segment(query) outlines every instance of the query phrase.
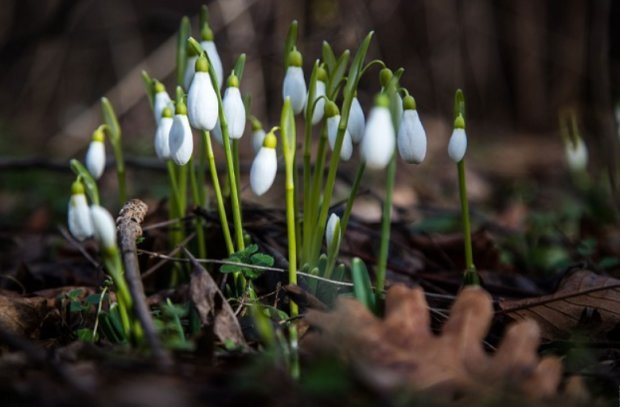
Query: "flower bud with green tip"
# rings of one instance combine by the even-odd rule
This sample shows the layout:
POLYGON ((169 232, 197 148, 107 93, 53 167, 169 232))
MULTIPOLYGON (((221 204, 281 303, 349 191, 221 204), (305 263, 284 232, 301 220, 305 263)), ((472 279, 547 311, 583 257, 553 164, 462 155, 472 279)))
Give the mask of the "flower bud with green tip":
POLYGON ((165 86, 159 81, 155 80, 153 86, 154 94, 153 107, 153 111, 156 123, 159 124, 160 120, 162 116, 162 113, 165 108, 174 109, 174 105, 170 97, 166 91, 165 86))
POLYGON ((400 155, 406 162, 418 164, 424 160, 427 149, 427 141, 426 134, 419 117, 416 107, 415 99, 408 94, 404 99, 403 104, 404 111, 403 112, 397 140, 400 155))
POLYGON ((187 108, 189 120, 192 126, 197 129, 210 131, 214 128, 218 119, 218 99, 210 77, 208 72, 209 62, 205 56, 201 55, 197 60, 195 66, 196 71, 190 85, 187 97, 187 108))
MULTIPOLYGON (((315 104, 311 122, 313 126, 320 122, 324 115, 324 111, 326 91, 327 73, 323 67, 318 67, 317 79, 313 103, 315 104)), ((306 104, 310 102, 307 94, 306 99, 306 104)), ((306 107, 304 107, 304 115, 306 111, 306 107)))
POLYGON ((68 227, 70 232, 78 241, 82 241, 93 235, 93 226, 83 184, 77 179, 72 185, 71 192, 71 196, 68 208, 68 227))
POLYGON ((340 223, 340 217, 333 213, 329 217, 326 227, 325 231, 325 235, 326 245, 328 249, 332 246, 332 242, 337 238, 338 246, 341 238, 341 232, 339 227, 340 223))
POLYGON ((395 133, 389 109, 389 100, 387 95, 381 94, 375 98, 375 104, 370 112, 368 121, 366 125, 363 139, 361 143, 361 154, 369 169, 382 169, 386 167, 394 153, 395 145, 395 133))
POLYGON ((277 127, 271 130, 264 138, 263 145, 257 154, 252 164, 250 174, 250 184, 253 191, 257 196, 260 196, 267 192, 274 182, 277 171, 277 158, 276 151, 277 139, 274 133, 277 127))
POLYGON ((216 45, 214 41, 214 35, 211 29, 207 23, 201 28, 201 40, 200 44, 202 48, 207 54, 209 60, 213 66, 214 71, 217 79, 219 88, 221 89, 223 82, 223 69, 222 64, 216 45))
MULTIPOLYGON (((328 141, 331 149, 333 150, 335 146, 341 117, 337 105, 332 101, 328 101, 325 106, 325 112, 327 129, 328 141)), ((351 158, 353 149, 351 135, 347 129, 345 132, 340 154, 341 159, 346 161, 351 158)))
POLYGON ((223 100, 223 109, 229 131, 229 135, 231 139, 238 139, 242 137, 245 128, 246 118, 246 113, 244 104, 239 89, 239 81, 233 70, 229 77, 227 83, 228 86, 225 92, 223 100))
POLYGON ((391 80, 393 76, 393 74, 392 70, 386 67, 380 70, 379 77, 380 83, 383 88, 386 88, 391 80))
POLYGON ((263 128, 261 122, 257 119, 251 116, 252 128, 252 143, 255 154, 262 148, 264 139, 266 134, 263 128))
POLYGON ((105 144, 104 145, 105 137, 102 125, 93 132, 92 139, 85 157, 85 163, 88 170, 94 179, 99 179, 104 171, 106 163, 105 144))
POLYGON ((183 82, 185 90, 188 90, 190 86, 194 76, 195 72, 195 64, 199 57, 194 48, 188 45, 187 48, 187 61, 184 76, 184 80, 183 82))
POLYGON ((184 103, 180 100, 177 104, 172 126, 169 135, 169 140, 170 158, 178 165, 185 165, 191 158, 193 151, 193 137, 187 114, 187 109, 184 103))
POLYGON ((113 218, 109 212, 103 207, 96 205, 92 205, 90 208, 90 215, 93 227, 94 237, 104 250, 109 251, 116 249, 117 241, 116 226, 113 218))
POLYGON ((306 84, 302 68, 303 60, 301 53, 294 47, 293 50, 289 53, 288 58, 289 65, 287 69, 283 83, 283 100, 289 97, 291 101, 291 106, 295 114, 299 114, 304 109, 307 92, 306 84))
POLYGON ((466 152, 467 146, 467 138, 465 130, 465 121, 462 115, 459 115, 454 122, 454 128, 453 132, 449 141, 448 149, 448 153, 451 159, 457 163, 461 161, 464 157, 466 152))
POLYGON ((580 136, 575 135, 575 138, 571 140, 565 140, 565 153, 566 159, 569 169, 573 172, 581 172, 586 170, 588 162, 588 150, 586 145, 580 136))
POLYGON ((155 149, 157 156, 160 160, 166 160, 170 158, 170 152, 169 139, 170 133, 173 123, 173 113, 171 108, 165 107, 162 111, 162 116, 157 127, 155 134, 155 149))
POLYGON ((353 143, 360 143, 363 138, 365 127, 365 118, 363 110, 357 96, 353 96, 347 128, 351 136, 353 143))

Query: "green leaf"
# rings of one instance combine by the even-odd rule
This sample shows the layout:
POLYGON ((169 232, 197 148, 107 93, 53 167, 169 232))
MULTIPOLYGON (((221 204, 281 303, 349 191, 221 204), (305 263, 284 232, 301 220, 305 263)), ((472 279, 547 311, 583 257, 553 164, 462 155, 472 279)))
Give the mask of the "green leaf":
POLYGON ((202 5, 201 8, 199 20, 199 24, 200 30, 206 24, 208 24, 209 20, 209 15, 208 6, 206 5, 202 5))
POLYGON ((293 110, 291 106, 291 102, 289 98, 287 98, 284 103, 282 110, 281 118, 282 150, 284 154, 286 165, 292 167, 294 162, 296 146, 296 135, 295 120, 293 110))
POLYGON ((356 299, 366 306, 370 310, 374 312, 375 310, 375 297, 373 292, 369 275, 365 263, 359 258, 355 257, 352 261, 351 269, 354 293, 356 299))
POLYGON ((345 89, 345 97, 349 96, 352 97, 352 93, 356 90, 364 64, 365 58, 371 41, 374 34, 374 32, 370 31, 360 45, 357 51, 350 68, 347 83, 345 89))
POLYGON ((262 253, 257 253, 253 255, 252 255, 250 259, 251 264, 266 267, 272 267, 274 264, 274 259, 272 256, 262 253))
POLYGON ((85 300, 86 303, 89 304, 94 305, 98 305, 102 298, 101 294, 91 294, 93 295, 89 295, 85 300))
POLYGON ((86 310, 86 306, 85 308, 79 301, 71 301, 69 304, 69 312, 72 313, 77 313, 86 310))
POLYGON ((111 143, 116 147, 120 142, 121 134, 121 130, 116 114, 110 101, 105 97, 101 97, 101 103, 103 120, 107 127, 111 143))
POLYGON ((77 336, 80 341, 90 343, 94 342, 96 338, 95 337, 92 330, 88 328, 82 328, 75 331, 75 332, 77 336))
POLYGON ((226 274, 239 272, 244 268, 240 265, 225 264, 220 267, 220 272, 226 274))
POLYGON ((190 26, 190 22, 188 17, 184 16, 181 21, 178 33, 177 51, 176 60, 177 69, 176 74, 176 82, 177 86, 184 86, 184 79, 187 61, 187 41, 189 37, 191 27, 190 26))
POLYGON ((70 162, 70 166, 73 171, 81 180, 85 187, 85 190, 92 204, 98 205, 100 204, 98 190, 96 182, 92 177, 89 171, 76 159, 72 159, 70 162))
POLYGON ((238 58, 236 62, 233 70, 239 81, 239 84, 241 81, 244 73, 244 69, 246 60, 246 54, 242 53, 238 58))
POLYGON ((331 46, 327 41, 323 41, 322 46, 322 58, 325 63, 327 69, 328 75, 332 76, 331 75, 336 65, 336 57, 331 46))
POLYGON ((333 71, 329 73, 329 80, 327 86, 327 94, 331 100, 335 100, 337 95, 338 86, 343 79, 347 68, 350 56, 350 50, 345 50, 340 57, 336 63, 335 67, 333 71))
POLYGON ((148 97, 151 109, 153 108, 154 97, 153 80, 145 69, 142 72, 142 77, 145 87, 146 93, 148 97))
POLYGON ((289 28, 286 39, 285 43, 284 52, 284 71, 286 71, 288 67, 288 55, 295 45, 297 40, 298 24, 298 20, 293 20, 289 28))
POLYGON ((83 290, 81 289, 74 289, 66 293, 67 298, 74 300, 78 298, 81 294, 82 295, 83 290))
POLYGON ((252 280, 257 278, 261 275, 263 274, 264 270, 252 268, 248 268, 246 267, 241 270, 242 273, 246 279, 248 279, 252 280))

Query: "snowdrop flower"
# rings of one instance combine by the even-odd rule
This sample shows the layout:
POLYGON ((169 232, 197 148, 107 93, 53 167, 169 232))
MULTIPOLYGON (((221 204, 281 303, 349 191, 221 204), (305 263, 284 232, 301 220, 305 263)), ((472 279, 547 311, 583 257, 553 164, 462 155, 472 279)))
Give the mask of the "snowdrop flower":
POLYGON ((93 227, 93 230, 95 238, 104 249, 108 250, 116 248, 116 226, 113 218, 109 212, 103 207, 96 205, 92 205, 90 208, 90 215, 93 227))
POLYGON ((221 60, 214 41, 214 37, 213 32, 206 23, 201 30, 201 38, 202 40, 200 44, 202 48, 207 54, 209 60, 212 65, 217 79, 218 87, 221 89, 223 82, 223 69, 221 60))
MULTIPOLYGON (((325 112, 327 128, 328 141, 332 151, 334 150, 341 118, 338 108, 333 101, 328 101, 325 108, 325 112)), ((353 149, 351 136, 347 128, 345 132, 341 147, 340 158, 346 161, 351 158, 353 149)))
POLYGON ((73 183, 71 189, 71 196, 68 208, 68 226, 71 233, 77 240, 82 241, 93 235, 93 227, 86 197, 84 193, 84 187, 79 180, 73 183))
POLYGON ((257 154, 252 164, 250 174, 250 184, 253 191, 257 196, 261 196, 270 188, 274 181, 277 170, 277 159, 276 150, 277 140, 274 132, 276 128, 274 128, 264 137, 263 145, 257 154))
POLYGON ((223 100, 223 108, 227 123, 230 137, 232 139, 238 139, 242 137, 246 121, 246 113, 245 108, 239 89, 239 80, 233 71, 228 79, 228 86, 225 92, 223 100))
MULTIPOLYGON (((312 125, 316 125, 323 118, 324 112, 326 89, 327 74, 324 68, 319 67, 317 73, 317 78, 313 103, 314 105, 314 109, 311 121, 312 125)), ((307 106, 310 101, 308 100, 309 94, 306 97, 306 105, 304 108, 304 116, 306 113, 307 106)))
POLYGON ((285 101, 288 96, 291 101, 291 105, 295 114, 299 114, 302 110, 304 108, 307 90, 302 67, 303 60, 301 53, 295 48, 288 54, 288 59, 289 65, 283 83, 283 100, 285 101))
POLYGON ((187 113, 191 124, 195 129, 211 131, 214 128, 218 119, 218 100, 208 72, 208 62, 206 57, 202 54, 196 62, 196 71, 190 85, 187 97, 187 113))
POLYGON ((325 235, 326 243, 328 250, 332 246, 332 242, 337 238, 337 245, 339 245, 341 236, 340 223, 340 218, 334 213, 332 213, 329 218, 327 224, 325 231, 325 235))
POLYGON ((573 172, 580 172, 586 170, 588 162, 588 152, 587 147, 581 138, 577 136, 574 140, 565 142, 565 152, 566 158, 569 168, 573 172))
POLYGON ((465 122, 463 116, 459 115, 455 120, 454 124, 454 128, 453 132, 449 141, 448 149, 448 153, 451 159, 457 163, 461 161, 464 157, 466 152, 467 146, 467 139, 465 131, 465 122))
POLYGON ((347 127, 348 130, 354 143, 360 143, 363 137, 365 128, 365 119, 363 111, 360 103, 356 95, 352 101, 352 105, 351 105, 347 127))
POLYGON ((261 149, 266 134, 264 130, 260 121, 253 117, 251 118, 252 124, 252 143, 255 154, 261 149))
POLYGON ((361 144, 361 154, 369 169, 382 169, 386 167, 394 153, 395 145, 395 134, 391 119, 389 108, 389 100, 386 95, 380 94, 375 100, 375 105, 370 112, 369 117, 361 144))
POLYGON ((185 90, 188 90, 190 86, 194 76, 195 72, 195 65, 198 59, 196 52, 192 47, 188 45, 187 48, 187 61, 184 76, 184 80, 183 82, 185 90))
POLYGON ((170 158, 178 165, 185 165, 191 158, 193 150, 193 137, 191 128, 188 120, 187 111, 185 104, 182 101, 177 103, 176 111, 170 131, 169 136, 169 144, 170 158))
POLYGON ((153 110, 156 123, 159 124, 162 114, 163 110, 166 108, 173 110, 174 106, 168 94, 165 89, 164 85, 160 81, 155 81, 154 86, 154 91, 155 93, 153 103, 153 110))
POLYGON ((172 111, 169 107, 165 107, 162 111, 162 116, 157 127, 155 135, 155 150, 158 158, 162 160, 166 160, 170 158, 169 136, 173 123, 173 116, 172 111))
POLYGON ((402 117, 397 139, 399 151, 402 159, 410 163, 420 164, 424 159, 426 154, 427 144, 426 134, 419 117, 416 107, 415 99, 408 94, 404 99, 403 103, 404 111, 402 117))
POLYGON ((93 134, 91 143, 90 144, 85 157, 85 163, 88 170, 94 179, 99 179, 103 173, 106 163, 105 146, 104 142, 105 138, 104 132, 102 127, 98 127, 93 134))

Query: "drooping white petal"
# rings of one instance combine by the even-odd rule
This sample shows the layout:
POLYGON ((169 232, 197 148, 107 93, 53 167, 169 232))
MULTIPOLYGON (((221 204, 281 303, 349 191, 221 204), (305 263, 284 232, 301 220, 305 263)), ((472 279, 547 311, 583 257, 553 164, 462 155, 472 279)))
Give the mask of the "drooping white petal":
POLYGON ((170 158, 178 165, 185 165, 191 158, 193 150, 193 137, 187 116, 182 114, 176 114, 173 119, 173 123, 170 130, 169 137, 170 158))
POLYGON ((331 246, 334 238, 340 239, 340 233, 336 236, 336 227, 340 222, 340 218, 334 213, 332 213, 329 218, 327 224, 325 231, 325 235, 326 243, 328 250, 331 246))
POLYGON ((159 124, 163 111, 166 107, 174 111, 174 105, 171 100, 167 92, 163 91, 155 94, 153 104, 153 110, 155 118, 156 123, 159 124))
POLYGON ((90 208, 90 214, 95 238, 104 248, 108 249, 116 246, 116 226, 113 218, 109 212, 103 207, 96 205, 92 205, 90 208))
POLYGON ((288 97, 290 97, 292 107, 295 114, 299 114, 304 108, 307 91, 303 71, 301 67, 289 66, 286 73, 283 84, 283 101, 288 97))
POLYGON ((277 160, 276 151, 274 148, 262 147, 257 154, 252 164, 250 174, 250 184, 253 191, 257 196, 261 196, 270 188, 274 181, 277 170, 277 160))
MULTIPOLYGON (((323 118, 324 112, 325 100, 324 96, 326 95, 326 87, 325 82, 318 80, 316 84, 314 99, 314 109, 312 119, 312 125, 316 125, 323 118)), ((306 111, 307 106, 304 106, 304 116, 306 111)), ((308 102, 308 94, 306 97, 306 105, 308 102)))
POLYGON ((82 241, 93 235, 93 227, 90 215, 89 207, 86 198, 84 194, 75 194, 71 196, 68 208, 68 227, 70 232, 77 240, 82 241))
POLYGON ((569 167, 571 171, 576 172, 585 170, 587 168, 588 160, 588 151, 586 145, 581 138, 578 138, 574 146, 570 143, 567 142, 565 147, 566 159, 569 167))
POLYGON ((448 149, 448 153, 451 159, 457 163, 463 159, 466 152, 467 146, 467 139, 465 131, 463 128, 454 128, 453 132, 449 141, 448 149))
MULTIPOLYGON (((327 131, 329 144, 333 152, 336 141, 338 131, 338 127, 342 116, 338 115, 327 118, 327 131)), ((353 149, 351 137, 348 130, 346 129, 342 144, 340 155, 341 159, 346 161, 351 158, 353 149)))
POLYGON ((230 137, 232 139, 238 139, 242 137, 246 122, 246 113, 239 89, 236 87, 227 87, 223 100, 223 108, 227 123, 230 137))
POLYGON ((407 162, 419 164, 424 160, 427 148, 427 141, 426 134, 416 109, 408 109, 403 112, 403 114, 398 134, 398 146, 401 157, 407 162))
POLYGON ((164 160, 170 158, 169 137, 173 122, 173 118, 169 117, 162 117, 157 127, 155 135, 155 150, 157 155, 159 159, 164 160))
POLYGON ((359 101, 357 97, 354 97, 352 101, 347 127, 350 134, 353 142, 357 143, 361 142, 364 134, 365 126, 365 118, 363 110, 359 101))
POLYGON ((206 130, 210 131, 214 128, 218 118, 218 100, 210 78, 208 72, 196 72, 189 88, 187 99, 187 111, 190 123, 195 128, 201 130, 206 130))
POLYGON ((202 41, 201 46, 207 54, 209 60, 213 66, 218 83, 219 88, 221 89, 224 80, 223 75, 223 69, 221 60, 215 44, 213 41, 202 41))
POLYGON ((198 58, 198 56, 192 56, 187 59, 187 63, 184 75, 184 86, 185 90, 188 90, 190 86, 195 73, 195 64, 198 58))
POLYGON ((255 153, 258 153, 262 147, 263 146, 263 142, 266 134, 264 130, 261 128, 262 129, 255 130, 252 135, 252 142, 253 148, 255 153))
POLYGON ((361 144, 361 154, 369 169, 382 169, 386 167, 390 160, 394 152, 395 146, 395 132, 391 120, 390 113, 387 107, 375 106, 370 112, 368 121, 366 125, 363 138, 361 144))
POLYGON ((87 151, 85 158, 85 163, 87 168, 90 173, 95 179, 99 179, 103 173, 106 164, 105 147, 104 142, 96 140, 92 140, 87 151))

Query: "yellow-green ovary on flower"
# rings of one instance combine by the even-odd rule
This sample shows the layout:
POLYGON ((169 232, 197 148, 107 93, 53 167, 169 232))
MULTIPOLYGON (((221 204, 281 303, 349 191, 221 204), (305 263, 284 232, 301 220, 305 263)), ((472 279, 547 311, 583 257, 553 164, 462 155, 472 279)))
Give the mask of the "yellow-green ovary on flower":
POLYGON ((370 112, 361 144, 361 154, 369 169, 382 169, 386 167, 394 153, 395 145, 395 134, 391 119, 390 113, 388 108, 389 102, 386 95, 379 95, 376 100, 375 105, 370 112))
POLYGON ((77 240, 82 241, 93 235, 93 227, 89 209, 86 197, 84 193, 84 188, 80 181, 75 181, 72 187, 72 193, 68 208, 68 227, 70 232, 77 240))
POLYGON ((277 140, 272 130, 266 135, 262 146, 253 161, 250 173, 250 184, 253 191, 257 196, 263 195, 271 186, 274 182, 277 170, 277 157, 275 147, 276 149, 277 140))
POLYGON ((110 249, 116 247, 116 226, 114 220, 109 212, 103 207, 96 205, 92 205, 90 209, 90 214, 92 222, 95 239, 106 249, 110 249))

